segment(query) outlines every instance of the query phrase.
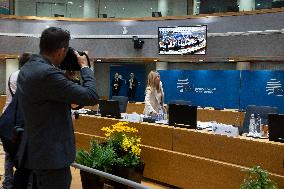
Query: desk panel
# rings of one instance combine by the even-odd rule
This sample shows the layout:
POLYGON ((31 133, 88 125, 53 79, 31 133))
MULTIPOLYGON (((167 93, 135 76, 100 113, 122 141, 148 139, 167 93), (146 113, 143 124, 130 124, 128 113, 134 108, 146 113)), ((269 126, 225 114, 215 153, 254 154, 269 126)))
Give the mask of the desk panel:
MULTIPOLYGON (((172 150, 172 133, 173 127, 163 125, 159 125, 147 123, 129 123, 129 126, 137 128, 139 133, 137 134, 141 137, 142 141, 141 140, 142 144, 156 147, 165 149, 172 150)), ((100 130, 103 127, 112 125, 119 122, 119 120, 117 119, 107 118, 92 116, 80 116, 79 119, 75 120, 74 128, 76 132, 89 134, 104 137, 104 132, 100 130)))
POLYGON ((175 128, 173 136, 173 151, 189 154, 212 159, 248 167, 252 167, 255 165, 259 165, 270 172, 279 174, 284 176, 283 162, 284 154, 284 144, 280 143, 272 142, 268 141, 268 139, 254 139, 243 137, 234 138, 221 135, 216 135, 211 132, 191 130, 179 128, 175 128))

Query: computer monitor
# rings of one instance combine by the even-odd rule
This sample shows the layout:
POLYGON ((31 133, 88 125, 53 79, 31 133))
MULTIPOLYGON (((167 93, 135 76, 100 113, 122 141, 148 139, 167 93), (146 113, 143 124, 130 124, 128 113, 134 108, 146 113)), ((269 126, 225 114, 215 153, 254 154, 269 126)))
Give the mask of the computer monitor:
POLYGON ((177 127, 179 127, 191 129, 196 129, 197 127, 197 106, 184 105, 178 104, 169 104, 169 125, 177 127))
POLYGON ((119 102, 115 100, 99 100, 99 106, 102 118, 103 117, 108 117, 120 119, 121 117, 119 106, 119 102))
POLYGON ((269 140, 272 141, 284 143, 284 114, 277 114, 273 113, 269 114, 268 115, 268 122, 269 140))

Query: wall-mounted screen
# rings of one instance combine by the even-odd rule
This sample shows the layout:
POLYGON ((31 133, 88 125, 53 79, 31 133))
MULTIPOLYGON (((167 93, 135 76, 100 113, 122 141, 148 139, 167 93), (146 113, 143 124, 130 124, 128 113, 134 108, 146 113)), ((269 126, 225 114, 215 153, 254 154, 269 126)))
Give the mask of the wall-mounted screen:
POLYGON ((159 54, 162 55, 186 55, 199 54, 203 55, 206 54, 207 32, 207 26, 205 25, 202 25, 198 26, 189 26, 167 27, 159 27, 158 30, 159 54))

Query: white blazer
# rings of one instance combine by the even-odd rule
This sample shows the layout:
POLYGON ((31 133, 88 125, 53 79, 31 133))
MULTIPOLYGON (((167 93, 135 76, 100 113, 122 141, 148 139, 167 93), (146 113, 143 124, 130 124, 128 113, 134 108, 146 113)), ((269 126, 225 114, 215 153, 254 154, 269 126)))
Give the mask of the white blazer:
POLYGON ((158 113, 160 109, 163 109, 163 104, 164 94, 162 86, 161 87, 161 91, 159 94, 156 89, 151 90, 151 88, 149 87, 146 88, 146 92, 144 103, 145 101, 144 115, 150 115, 151 112, 155 114, 158 113))

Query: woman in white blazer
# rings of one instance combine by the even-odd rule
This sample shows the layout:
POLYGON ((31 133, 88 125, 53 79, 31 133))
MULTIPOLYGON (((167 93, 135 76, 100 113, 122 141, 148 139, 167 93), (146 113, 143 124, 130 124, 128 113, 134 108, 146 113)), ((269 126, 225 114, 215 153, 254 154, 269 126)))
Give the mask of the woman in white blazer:
POLYGON ((160 76, 158 72, 152 71, 148 74, 148 79, 147 86, 145 92, 145 98, 144 103, 145 101, 144 115, 153 115, 158 114, 160 110, 164 111, 163 104, 164 94, 162 86, 162 82, 160 80, 160 76))

